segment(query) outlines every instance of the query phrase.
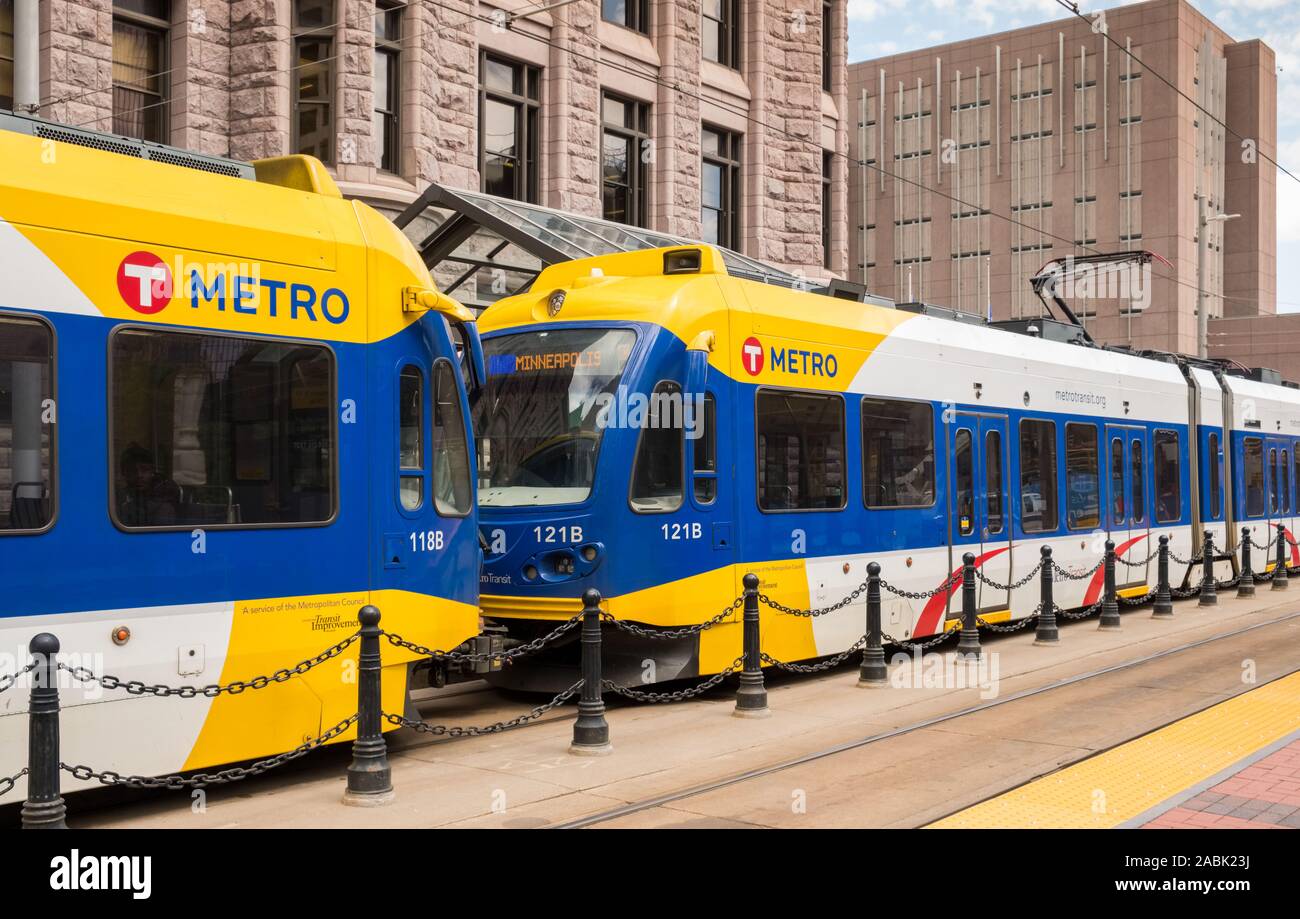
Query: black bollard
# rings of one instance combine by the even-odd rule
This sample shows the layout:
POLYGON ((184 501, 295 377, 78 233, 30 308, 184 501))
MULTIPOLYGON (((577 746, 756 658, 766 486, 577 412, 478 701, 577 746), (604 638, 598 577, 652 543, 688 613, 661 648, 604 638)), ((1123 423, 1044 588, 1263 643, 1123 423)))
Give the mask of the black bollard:
POLYGON ((974 554, 967 552, 963 556, 962 601, 962 624, 957 651, 957 659, 975 660, 980 658, 982 651, 980 643, 978 628, 975 570, 974 566, 975 558, 974 554))
POLYGON ((27 797, 21 807, 21 824, 24 829, 66 829, 66 809, 60 788, 60 774, 59 697, 57 679, 57 656, 60 646, 58 639, 50 633, 40 633, 30 641, 29 650, 35 663, 29 699, 29 736, 27 797))
POLYGON ((383 722, 381 685, 382 667, 380 612, 374 605, 366 605, 359 610, 360 634, 360 647, 357 678, 358 686, 358 706, 357 735, 352 744, 352 760, 347 770, 347 784, 343 799, 344 804, 358 806, 376 806, 388 803, 395 797, 382 727, 383 722))
POLYGON ((1238 598, 1254 597, 1255 593, 1255 585, 1252 567, 1250 527, 1243 527, 1241 538, 1241 570, 1237 594, 1238 598))
POLYGON ((759 580, 756 574, 749 573, 744 576, 743 641, 743 669, 739 677, 734 714, 740 717, 763 717, 770 714, 761 663, 760 626, 758 592, 759 580))
POLYGON ((872 562, 867 565, 867 640, 860 668, 859 687, 880 687, 888 684, 888 672, 882 645, 881 595, 880 590, 880 567, 878 563, 872 562))
POLYGON ((1121 628, 1116 582, 1116 560, 1115 543, 1108 539, 1105 543, 1104 570, 1104 593, 1100 610, 1099 629, 1111 630, 1121 628))
POLYGON ((1203 557, 1203 573, 1200 593, 1199 606, 1204 607, 1217 605, 1217 588, 1214 571, 1214 564, 1215 556, 1212 532, 1207 530, 1204 534, 1203 557))
POLYGON ((1277 527, 1276 563, 1272 580, 1272 590, 1285 590, 1288 586, 1288 576, 1286 560, 1286 544, 1285 527, 1280 522, 1277 527))
POLYGON ((1042 560, 1041 574, 1040 609, 1035 634, 1034 645, 1051 645, 1059 642, 1059 634, 1053 596, 1053 571, 1052 550, 1050 546, 1044 546, 1040 549, 1042 560))
POLYGON ((1159 538, 1158 559, 1158 583, 1153 606, 1153 618, 1173 618, 1172 594, 1169 582, 1169 537, 1162 534, 1159 538))
POLYGON ((604 755, 612 750, 603 699, 601 595, 595 588, 584 591, 581 636, 581 671, 583 679, 578 706, 578 715, 574 724, 570 753, 577 755, 604 755))

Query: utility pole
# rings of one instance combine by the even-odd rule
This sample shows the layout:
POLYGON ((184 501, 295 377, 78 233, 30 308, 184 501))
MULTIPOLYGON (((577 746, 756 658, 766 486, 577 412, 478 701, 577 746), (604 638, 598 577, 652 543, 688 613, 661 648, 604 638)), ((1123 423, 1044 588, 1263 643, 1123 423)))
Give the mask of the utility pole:
POLYGON ((1210 223, 1223 222, 1240 217, 1240 214, 1217 214, 1213 216, 1206 216, 1206 196, 1198 193, 1197 198, 1198 205, 1197 222, 1198 229, 1197 294, 1197 338, 1198 358, 1208 358, 1208 296, 1205 288, 1206 264, 1208 245, 1208 227, 1210 223))

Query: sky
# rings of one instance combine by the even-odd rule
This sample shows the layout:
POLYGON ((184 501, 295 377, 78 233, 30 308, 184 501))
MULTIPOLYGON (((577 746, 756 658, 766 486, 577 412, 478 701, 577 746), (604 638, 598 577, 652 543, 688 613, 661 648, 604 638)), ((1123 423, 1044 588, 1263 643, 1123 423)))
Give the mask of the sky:
MULTIPOLYGON (((1071 15, 1054 0, 848 0, 849 60, 854 62, 1060 19, 1071 15)), ((1276 53, 1278 89, 1278 149, 1274 160, 1300 178, 1300 0, 1205 0, 1192 3, 1236 40, 1260 38, 1276 53)), ((1277 172, 1278 197, 1278 311, 1300 313, 1300 181, 1277 172)), ((1083 12, 1116 7, 1119 3, 1092 3, 1080 2, 1083 12)))

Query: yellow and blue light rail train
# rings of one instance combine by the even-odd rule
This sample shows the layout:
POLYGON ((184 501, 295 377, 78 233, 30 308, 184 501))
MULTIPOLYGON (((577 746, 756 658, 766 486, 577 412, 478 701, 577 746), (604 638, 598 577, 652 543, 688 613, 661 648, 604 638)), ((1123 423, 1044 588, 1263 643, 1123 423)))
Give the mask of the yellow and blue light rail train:
MULTIPOLYGON (((387 219, 362 203, 344 200, 319 162, 302 156, 242 164, 5 115, 0 123, 0 532, 0 647, 10 672, 23 664, 32 635, 46 630, 60 638, 66 663, 148 684, 205 686, 268 675, 310 657, 353 632, 361 605, 377 604, 385 627, 428 647, 452 648, 480 633, 476 578, 481 556, 475 516, 467 386, 482 382, 482 357, 471 312, 439 293, 412 245, 387 219)), ((354 653, 266 689, 192 699, 142 697, 72 681, 63 686, 63 760, 135 775, 189 770, 292 750, 356 711, 354 653)), ((23 765, 26 693, 17 688, 0 696, 0 749, 12 753, 5 775, 23 765)), ((384 653, 384 708, 403 712, 414 656, 390 646, 384 653)))
MULTIPOLYGON (((484 615, 524 640, 577 612, 584 589, 595 586, 614 617, 665 629, 707 621, 741 594, 743 574, 753 570, 770 598, 797 609, 834 604, 865 579, 868 562, 880 562, 885 580, 903 591, 935 591, 971 551, 988 580, 1009 586, 1038 564, 1044 544, 1067 570, 1093 569, 1109 537, 1118 546, 1120 595, 1145 594, 1155 578, 1156 537, 1167 534, 1174 556, 1189 560, 1212 531, 1221 572, 1230 570, 1242 525, 1269 544, 1279 523, 1291 534, 1300 502, 1300 391, 1268 375, 1168 355, 1140 354, 1070 342, 1072 326, 1044 318, 1014 331, 974 318, 864 303, 732 276, 719 249, 700 245, 619 253, 550 265, 526 291, 500 300, 480 316, 489 383, 476 412, 481 527, 488 545, 482 581, 484 615), (682 423, 664 421, 681 403, 682 423)), ((692 637, 663 642, 607 631, 605 671, 617 682, 652 682, 715 673, 733 663, 742 647, 738 610, 729 621, 692 637)), ((813 619, 762 608, 764 651, 792 662, 841 652, 864 632, 863 600, 813 619)), ((961 593, 955 588, 925 601, 886 594, 883 630, 898 639, 929 637, 957 625, 961 593)), ((534 690, 568 686, 578 653, 571 644, 493 678, 534 690)), ((1031 616, 1039 602, 1037 582, 1010 590, 979 584, 980 617, 992 624, 1031 616)), ((1066 608, 1092 605, 1104 588, 1100 572, 1056 585, 1057 602, 1066 608)), ((1193 573, 1175 565, 1175 586, 1193 573)))

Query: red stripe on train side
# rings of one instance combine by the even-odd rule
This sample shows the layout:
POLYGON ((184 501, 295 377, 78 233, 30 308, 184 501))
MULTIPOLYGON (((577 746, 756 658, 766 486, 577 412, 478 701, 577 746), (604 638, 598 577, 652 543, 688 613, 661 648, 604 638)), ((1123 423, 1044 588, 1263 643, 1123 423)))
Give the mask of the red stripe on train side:
MULTIPOLYGON (((1094 573, 1083 601, 1083 607, 1091 606, 1099 597, 1104 586, 1104 565, 1094 573)), ((1115 548, 1117 559, 1129 548, 1141 540, 1148 538, 1150 534, 1142 534, 1121 544, 1115 548)))
MULTIPOLYGON (((963 568, 959 567, 950 573, 943 583, 952 582, 948 590, 930 597, 919 619, 914 634, 917 638, 935 634, 945 612, 950 598, 961 586, 960 574, 963 568)), ((979 567, 987 560, 1009 549, 1005 546, 976 557, 975 568, 979 567)))

